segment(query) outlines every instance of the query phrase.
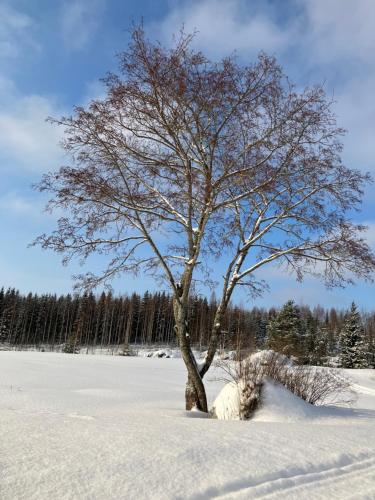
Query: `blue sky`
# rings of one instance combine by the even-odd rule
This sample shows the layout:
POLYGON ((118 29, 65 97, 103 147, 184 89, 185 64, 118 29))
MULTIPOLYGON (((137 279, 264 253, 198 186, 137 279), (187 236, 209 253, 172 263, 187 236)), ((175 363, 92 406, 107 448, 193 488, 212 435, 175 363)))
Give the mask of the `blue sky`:
MULTIPOLYGON (((79 271, 78 263, 63 268, 57 255, 27 246, 37 235, 53 228, 53 218, 42 212, 45 199, 30 188, 45 171, 54 169, 67 161, 57 145, 62 132, 45 123, 45 118, 69 113, 74 105, 87 103, 90 99, 101 95, 102 89, 99 80, 109 70, 116 69, 116 54, 126 47, 130 22, 143 19, 149 35, 169 45, 172 35, 184 23, 187 31, 198 30, 194 44, 214 59, 235 51, 243 62, 252 60, 261 49, 277 56, 287 74, 301 87, 324 82, 327 93, 335 97, 339 124, 348 130, 343 157, 348 165, 375 173, 375 2, 371 0, 203 0, 199 1, 157 0, 0 0, 0 235, 0 285, 13 286, 23 291, 62 293, 72 290, 71 275, 79 271)), ((346 307, 353 299, 366 309, 375 309, 375 286, 361 283, 343 290, 327 291, 317 280, 307 279, 300 285, 276 268, 264 270, 264 276, 269 282, 271 290, 256 302, 260 305, 278 305, 291 298, 301 303, 346 307)), ((370 186, 365 195, 362 213, 355 214, 355 220, 369 225, 368 240, 375 249, 375 186, 370 186)), ((114 285, 117 291, 143 291, 154 286, 151 280, 125 276, 114 285)), ((96 269, 101 263, 93 258, 88 266, 96 269)), ((246 303, 246 298, 238 295, 237 300, 246 303)))

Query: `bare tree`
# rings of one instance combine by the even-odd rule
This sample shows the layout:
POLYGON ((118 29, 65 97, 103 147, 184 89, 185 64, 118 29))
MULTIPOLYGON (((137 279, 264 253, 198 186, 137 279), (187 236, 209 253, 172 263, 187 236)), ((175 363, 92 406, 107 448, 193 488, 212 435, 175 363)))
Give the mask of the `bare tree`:
POLYGON ((344 166, 340 158, 342 129, 337 128, 330 101, 319 86, 299 92, 291 85, 274 59, 262 53, 254 64, 242 66, 232 56, 215 64, 191 47, 192 36, 182 33, 171 49, 148 41, 141 26, 135 29, 127 51, 120 55, 120 75, 109 74, 105 80, 107 92, 105 99, 92 101, 87 108, 76 107, 72 116, 50 120, 65 129, 64 149, 71 155, 72 163, 44 176, 38 188, 52 193, 49 209, 61 208, 66 215, 59 220, 57 230, 36 240, 43 246, 63 253, 65 262, 77 255, 83 259, 96 252, 112 256, 108 267, 99 275, 87 274, 76 277, 83 288, 91 288, 125 272, 149 273, 167 283, 173 293, 175 329, 188 374, 186 407, 208 411, 203 378, 212 363, 221 333, 223 316, 236 286, 245 285, 255 293, 261 291, 264 283, 255 281, 254 272, 273 262, 285 263, 300 279, 308 272, 321 276, 329 286, 342 285, 356 277, 368 278, 375 267, 375 258, 360 234, 366 228, 349 222, 347 213, 359 206, 364 185, 370 177, 344 166), (191 350, 187 312, 189 298, 196 280, 202 279, 218 257, 227 261, 224 276, 217 276, 222 290, 214 319, 206 358, 199 366, 191 350))

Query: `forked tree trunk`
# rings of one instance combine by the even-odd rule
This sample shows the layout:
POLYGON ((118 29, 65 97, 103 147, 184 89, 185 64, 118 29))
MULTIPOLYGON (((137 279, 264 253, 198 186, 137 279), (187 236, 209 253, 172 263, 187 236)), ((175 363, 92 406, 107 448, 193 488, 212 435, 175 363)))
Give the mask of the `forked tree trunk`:
POLYGON ((221 330, 222 321, 227 305, 227 301, 222 301, 216 312, 212 328, 206 357, 203 364, 198 368, 190 348, 190 338, 187 346, 181 347, 181 353, 187 347, 194 362, 195 370, 192 375, 188 368, 188 378, 186 386, 185 395, 186 409, 189 410, 196 408, 202 411, 208 412, 207 401, 205 389, 203 382, 203 378, 209 369, 213 361, 216 352, 221 330), (203 400, 200 395, 201 393, 205 394, 203 400))
POLYGON ((206 393, 202 378, 200 374, 199 369, 191 349, 190 342, 190 337, 187 326, 187 306, 183 305, 178 299, 174 300, 175 327, 180 346, 181 354, 188 372, 188 378, 185 391, 185 404, 186 410, 191 410, 195 408, 203 412, 208 412, 207 400, 206 393))
MULTIPOLYGON (((188 373, 188 378, 186 383, 185 394, 185 406, 186 410, 190 410, 197 409, 204 412, 208 412, 207 401, 202 403, 199 397, 198 391, 194 383, 194 377, 191 377, 188 373)), ((203 386, 204 392, 205 390, 203 386)), ((206 394, 205 399, 206 401, 206 394)))

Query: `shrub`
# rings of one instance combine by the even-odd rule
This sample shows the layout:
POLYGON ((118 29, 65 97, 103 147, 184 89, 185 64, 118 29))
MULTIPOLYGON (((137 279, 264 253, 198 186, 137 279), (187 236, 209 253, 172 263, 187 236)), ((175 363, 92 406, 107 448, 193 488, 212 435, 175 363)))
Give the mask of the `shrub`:
POLYGON ((220 360, 216 363, 226 374, 224 380, 236 383, 239 391, 240 411, 240 419, 245 420, 249 419, 260 403, 261 399, 263 381, 267 377, 281 384, 293 393, 307 402, 314 405, 345 403, 349 404, 353 399, 353 394, 350 389, 350 383, 341 373, 334 369, 305 366, 297 366, 286 356, 270 350, 260 352, 234 362, 220 360))
POLYGON ((77 344, 77 339, 75 334, 71 334, 68 338, 65 344, 63 345, 62 352, 70 354, 78 354, 80 351, 79 347, 77 344))

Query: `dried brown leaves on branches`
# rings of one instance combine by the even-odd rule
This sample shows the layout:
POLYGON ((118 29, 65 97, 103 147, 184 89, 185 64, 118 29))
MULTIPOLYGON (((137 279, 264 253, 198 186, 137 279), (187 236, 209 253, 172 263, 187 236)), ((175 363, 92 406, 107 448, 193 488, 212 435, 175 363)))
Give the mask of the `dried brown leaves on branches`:
POLYGON ((129 49, 120 56, 120 74, 106 77, 107 97, 93 101, 87 108, 77 107, 72 116, 50 120, 65 129, 64 149, 71 155, 72 164, 45 176, 39 186, 39 190, 52 192, 51 209, 62 208, 68 215, 60 219, 58 229, 50 235, 43 235, 37 240, 43 246, 64 253, 66 260, 76 255, 84 259, 94 251, 112 255, 104 274, 81 276, 85 286, 111 280, 118 273, 141 270, 155 274, 162 274, 173 288, 186 269, 212 264, 212 260, 224 254, 229 257, 225 284, 228 301, 234 285, 244 283, 251 288, 253 272, 263 265, 276 260, 287 264, 300 278, 308 271, 323 274, 328 284, 340 284, 349 280, 348 270, 361 277, 368 277, 375 264, 373 256, 359 235, 363 228, 348 222, 346 212, 358 206, 367 176, 344 166, 340 158, 342 129, 338 128, 323 89, 317 86, 298 93, 285 77, 274 58, 261 54, 255 63, 241 67, 234 58, 227 58, 218 63, 211 62, 190 47, 191 36, 183 34, 171 50, 147 40, 141 27, 134 31, 129 49))

